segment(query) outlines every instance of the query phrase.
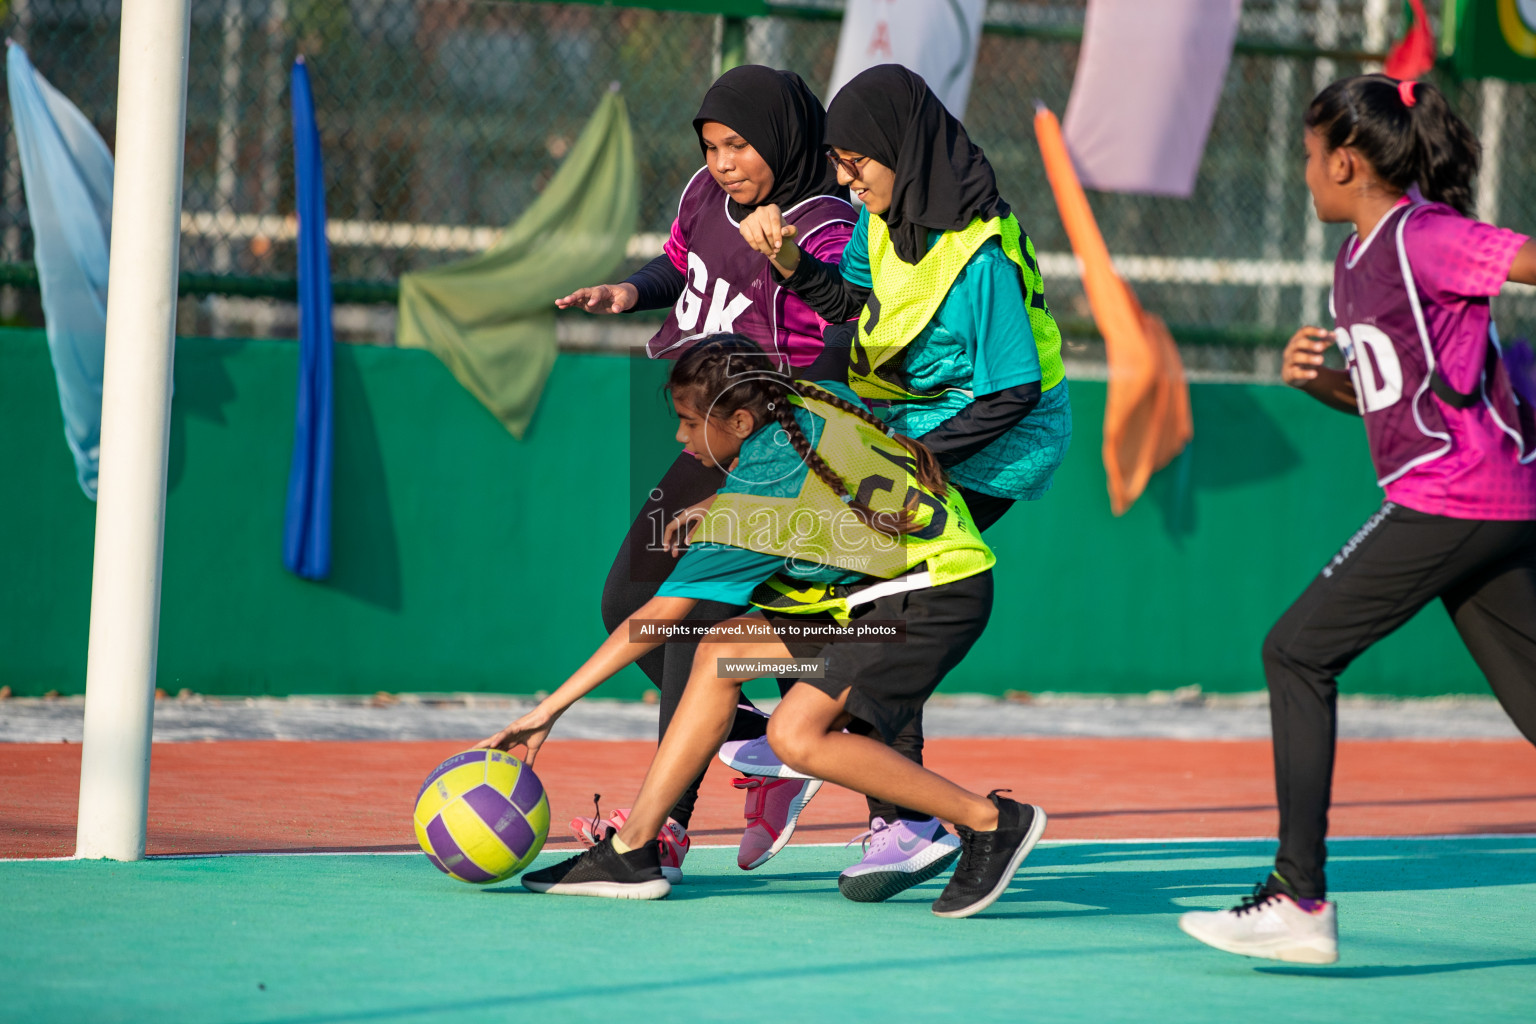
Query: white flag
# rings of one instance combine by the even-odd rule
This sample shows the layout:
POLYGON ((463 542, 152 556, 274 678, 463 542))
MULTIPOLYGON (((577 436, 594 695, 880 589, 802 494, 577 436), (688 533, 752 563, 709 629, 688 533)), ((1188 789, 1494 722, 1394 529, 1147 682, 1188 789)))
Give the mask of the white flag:
POLYGON ((920 75, 952 115, 962 119, 971 85, 986 0, 847 0, 839 44, 834 64, 828 103, 842 86, 865 69, 882 64, 901 64, 920 75))
POLYGON ((1192 191, 1229 62, 1241 10, 1240 0, 1089 0, 1082 47, 1064 123, 1065 138, 1084 187, 1102 190, 1188 197, 1192 191))
POLYGON ((114 175, 113 156, 90 120, 33 68, 23 47, 8 41, 6 77, 31 228, 47 338, 59 392, 65 438, 75 461, 79 486, 89 499, 96 499, 99 460, 109 247, 114 175))

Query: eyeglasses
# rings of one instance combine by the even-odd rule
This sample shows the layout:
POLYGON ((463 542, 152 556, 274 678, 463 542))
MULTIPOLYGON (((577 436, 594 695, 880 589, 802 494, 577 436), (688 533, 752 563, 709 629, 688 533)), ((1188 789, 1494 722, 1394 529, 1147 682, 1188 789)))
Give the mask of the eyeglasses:
POLYGON ((824 151, 827 160, 835 167, 846 173, 850 179, 857 179, 860 175, 860 165, 869 160, 869 156, 862 156, 854 160, 846 159, 838 156, 835 150, 829 146, 824 151))

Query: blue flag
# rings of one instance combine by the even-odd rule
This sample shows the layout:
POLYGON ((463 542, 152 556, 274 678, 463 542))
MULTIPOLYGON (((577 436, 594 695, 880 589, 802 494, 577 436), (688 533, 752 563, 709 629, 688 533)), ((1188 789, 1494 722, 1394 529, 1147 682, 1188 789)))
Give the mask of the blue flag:
POLYGON ((307 67, 301 56, 294 64, 291 75, 298 240, 300 350, 295 431, 285 518, 284 563, 289 570, 306 579, 323 579, 330 573, 330 553, 333 415, 332 372, 332 300, 321 152, 307 67))
POLYGON ((33 68, 23 47, 7 41, 7 80, 31 226, 49 347, 58 386, 66 440, 75 461, 79 485, 89 499, 96 499, 99 450, 113 172, 112 154, 88 119, 33 68))

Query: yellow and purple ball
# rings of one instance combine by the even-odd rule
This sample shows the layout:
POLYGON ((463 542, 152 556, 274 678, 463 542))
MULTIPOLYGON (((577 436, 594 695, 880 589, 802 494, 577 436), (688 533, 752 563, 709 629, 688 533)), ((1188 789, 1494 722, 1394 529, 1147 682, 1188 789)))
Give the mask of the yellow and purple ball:
POLYGON ((538 855, 547 837, 551 815, 544 787, 531 768, 513 756, 494 750, 470 750, 455 755, 438 766, 428 777, 418 795, 414 817, 415 832, 421 848, 436 867, 454 878, 477 885, 503 881, 529 865, 538 855))

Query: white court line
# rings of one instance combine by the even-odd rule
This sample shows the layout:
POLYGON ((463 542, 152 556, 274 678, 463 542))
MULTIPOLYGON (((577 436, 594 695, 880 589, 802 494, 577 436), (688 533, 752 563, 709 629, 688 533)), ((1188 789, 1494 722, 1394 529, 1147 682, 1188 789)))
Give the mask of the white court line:
MULTIPOLYGON (((335 850, 331 851, 243 851, 147 855, 143 860, 160 861, 215 859, 234 857, 321 857, 344 856, 421 856, 421 851, 335 850)), ((1276 843, 1276 837, 1230 836, 1198 836, 1170 838, 1046 839, 1037 844, 1043 847, 1097 845, 1172 845, 1194 843, 1276 843)), ((1329 843, 1403 840, 1421 842, 1468 840, 1536 840, 1536 833, 1472 833, 1468 834, 1368 835, 1329 837, 1329 843)), ((75 856, 60 857, 0 857, 0 863, 30 863, 75 861, 75 856)), ((846 843, 829 842, 825 843, 792 843, 789 848, 827 848, 846 847, 846 843)), ((696 844, 690 849, 707 850, 737 849, 735 844, 696 844)), ((552 849, 547 852, 565 852, 552 849)))

